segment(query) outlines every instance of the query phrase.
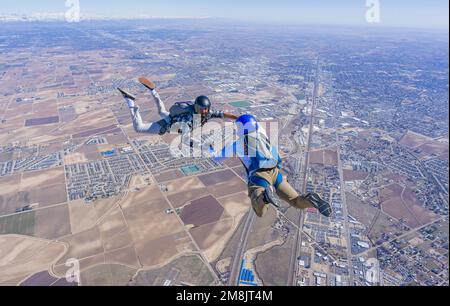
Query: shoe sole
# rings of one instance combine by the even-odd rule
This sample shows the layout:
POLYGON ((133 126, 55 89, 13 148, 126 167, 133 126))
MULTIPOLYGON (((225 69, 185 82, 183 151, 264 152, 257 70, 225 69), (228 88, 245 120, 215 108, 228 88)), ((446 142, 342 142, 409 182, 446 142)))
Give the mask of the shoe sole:
POLYGON ((153 82, 149 80, 144 77, 141 77, 138 79, 140 83, 150 90, 154 90, 156 87, 155 83, 153 83, 153 82))
POLYGON ((119 88, 116 89, 126 98, 129 98, 133 100, 136 100, 136 97, 129 93, 119 88))
POLYGON ((327 217, 331 216, 332 213, 332 209, 330 204, 322 199, 317 195, 311 195, 311 198, 314 198, 314 201, 310 200, 318 211, 322 214, 327 217), (330 212, 326 214, 325 214, 320 211, 320 207, 326 206, 327 207, 325 211, 330 212))

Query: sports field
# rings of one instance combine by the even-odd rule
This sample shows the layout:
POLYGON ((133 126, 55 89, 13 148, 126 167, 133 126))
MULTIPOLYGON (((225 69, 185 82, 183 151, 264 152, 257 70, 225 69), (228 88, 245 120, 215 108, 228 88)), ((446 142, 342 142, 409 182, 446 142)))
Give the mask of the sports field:
POLYGON ((229 104, 232 106, 240 108, 246 108, 250 106, 252 104, 248 101, 242 100, 244 101, 238 101, 230 102, 229 104))
POLYGON ((190 166, 186 166, 181 168, 182 172, 186 175, 189 175, 194 174, 200 171, 200 170, 197 165, 192 165, 190 166))

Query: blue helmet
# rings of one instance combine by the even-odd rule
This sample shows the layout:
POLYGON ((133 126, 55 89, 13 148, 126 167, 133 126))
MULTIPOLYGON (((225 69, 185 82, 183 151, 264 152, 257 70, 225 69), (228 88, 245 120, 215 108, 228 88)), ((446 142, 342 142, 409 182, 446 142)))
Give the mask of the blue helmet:
POLYGON ((241 135, 246 135, 253 132, 258 130, 258 124, 256 119, 253 115, 247 114, 246 114, 239 116, 238 119, 237 118, 236 123, 238 127, 238 134, 241 135))

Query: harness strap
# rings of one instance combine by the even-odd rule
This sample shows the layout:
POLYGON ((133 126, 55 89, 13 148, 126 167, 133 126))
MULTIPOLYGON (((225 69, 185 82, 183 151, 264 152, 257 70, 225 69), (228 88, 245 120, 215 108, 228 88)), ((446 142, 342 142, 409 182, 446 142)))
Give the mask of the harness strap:
POLYGON ((278 188, 281 183, 282 183, 283 177, 280 171, 278 171, 277 179, 276 180, 274 185, 276 189, 277 188, 278 188))
MULTIPOLYGON (((253 175, 249 177, 249 183, 251 183, 255 185, 260 186, 264 188, 271 186, 271 185, 266 179, 259 176, 253 175)), ((281 173, 279 171, 275 182, 273 186, 277 189, 282 182, 283 177, 281 173)))

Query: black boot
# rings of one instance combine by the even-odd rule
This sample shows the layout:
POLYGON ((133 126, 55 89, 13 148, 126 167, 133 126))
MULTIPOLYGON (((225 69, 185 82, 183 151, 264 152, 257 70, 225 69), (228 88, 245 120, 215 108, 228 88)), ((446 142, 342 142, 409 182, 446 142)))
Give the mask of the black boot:
POLYGON ((327 217, 330 217, 332 213, 332 209, 330 204, 326 201, 322 199, 321 198, 317 193, 311 192, 313 193, 308 193, 305 198, 323 215, 327 217))
POLYGON ((125 91, 120 88, 117 88, 123 96, 125 98, 130 99, 134 101, 136 100, 136 97, 129 93, 125 91))

